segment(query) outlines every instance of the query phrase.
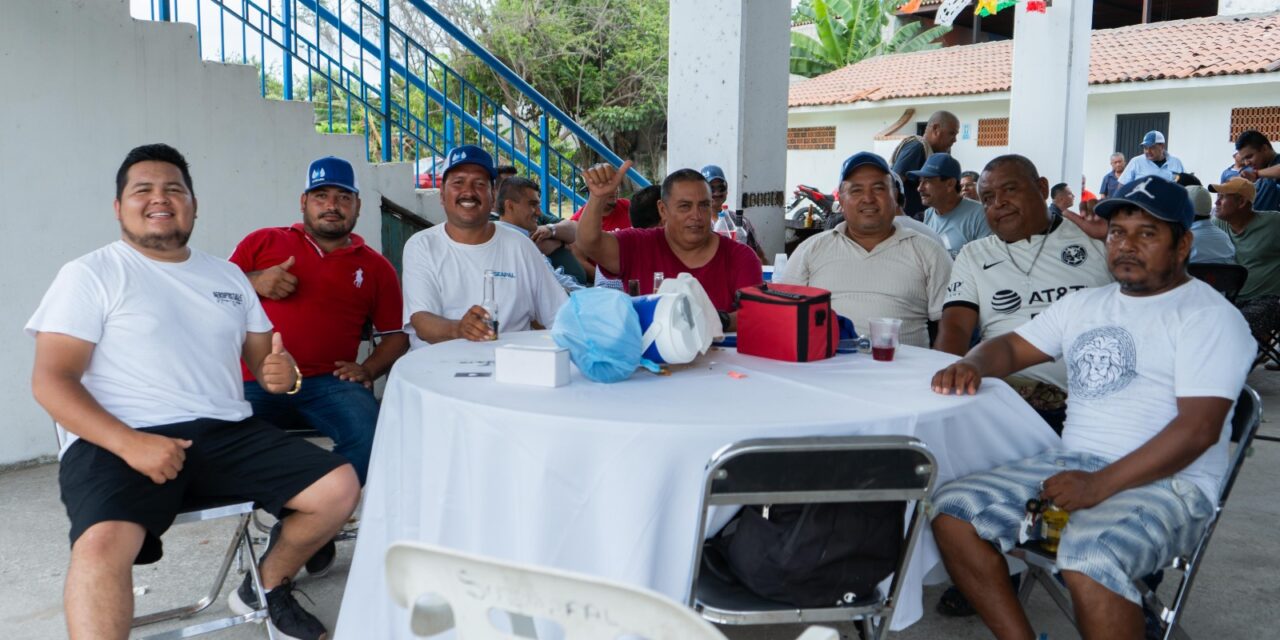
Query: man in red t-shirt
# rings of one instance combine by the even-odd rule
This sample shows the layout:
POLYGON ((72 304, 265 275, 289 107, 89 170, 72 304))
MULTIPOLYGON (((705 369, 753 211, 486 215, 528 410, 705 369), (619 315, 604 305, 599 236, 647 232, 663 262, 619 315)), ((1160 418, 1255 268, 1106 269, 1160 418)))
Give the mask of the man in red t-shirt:
POLYGON ((724 331, 732 331, 736 326, 736 309, 734 294, 741 288, 763 282, 761 263, 752 250, 741 243, 725 240, 711 229, 711 194, 706 180, 700 172, 692 169, 680 169, 663 180, 658 208, 664 226, 650 229, 625 229, 612 234, 603 231, 601 220, 610 196, 615 193, 631 164, 628 160, 619 170, 607 164, 596 165, 583 173, 591 194, 580 221, 577 242, 585 253, 610 275, 623 281, 638 280, 641 294, 651 293, 654 273, 661 272, 669 279, 687 271, 698 280, 719 312, 724 331))
POLYGON ((334 156, 313 161, 300 202, 303 221, 288 227, 263 228, 250 234, 238 245, 230 259, 244 271, 262 300, 262 306, 296 361, 306 383, 294 395, 265 395, 246 369, 244 373, 246 399, 253 405, 254 415, 280 425, 295 423, 298 418, 333 440, 336 452, 351 461, 363 485, 366 477, 379 408, 371 390, 372 382, 389 371, 393 363, 408 350, 408 336, 402 332, 402 296, 396 273, 388 260, 353 233, 360 211, 359 194, 351 164, 334 156), (382 339, 362 363, 356 359, 368 323, 382 339))
MULTIPOLYGON (((604 231, 614 231, 631 228, 630 212, 631 204, 629 199, 617 197, 619 192, 615 189, 612 193, 605 196, 604 209, 608 214, 603 216, 602 227, 604 231)), ((586 208, 585 204, 572 215, 571 220, 579 222, 586 208)))

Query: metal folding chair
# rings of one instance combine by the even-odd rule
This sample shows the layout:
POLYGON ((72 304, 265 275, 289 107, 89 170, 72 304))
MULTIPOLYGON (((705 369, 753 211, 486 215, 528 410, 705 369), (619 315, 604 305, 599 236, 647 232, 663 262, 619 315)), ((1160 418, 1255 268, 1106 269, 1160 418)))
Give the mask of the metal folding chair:
MULTIPOLYGON (((417 636, 431 636, 453 628, 459 640, 506 640, 515 636, 493 625, 493 613, 510 615, 514 629, 516 620, 544 619, 560 626, 565 640, 589 640, 638 636, 652 640, 727 640, 719 631, 686 608, 650 590, 548 568, 514 564, 415 542, 394 542, 385 557, 388 587, 397 605, 411 609, 410 629, 417 636)), ((838 640, 838 634, 829 628, 809 627, 797 640, 838 640)))
POLYGON ((860 633, 869 638, 882 638, 887 632, 919 534, 926 524, 925 505, 935 487, 937 468, 934 457, 918 439, 899 436, 867 437, 852 436, 745 440, 719 450, 708 463, 688 603, 705 619, 724 625, 757 625, 846 622, 860 625, 860 633), (896 501, 915 501, 887 594, 880 591, 842 607, 804 608, 763 598, 708 571, 701 571, 704 535, 711 508, 729 506, 896 501))
MULTIPOLYGON (((248 529, 254 509, 253 502, 211 501, 184 505, 185 509, 174 518, 173 526, 238 516, 238 522, 211 586, 206 594, 190 604, 134 617, 131 623, 132 629, 161 622, 192 617, 208 608, 218 598, 237 553, 241 553, 242 564, 247 563, 260 602, 265 602, 265 593, 258 570, 258 561, 248 529)), ((204 634, 241 624, 265 620, 269 612, 264 608, 244 615, 225 617, 141 637, 140 640, 175 640, 204 634)), ((55 431, 60 451, 66 437, 65 431, 55 423, 55 431)), ((270 624, 265 627, 269 638, 276 638, 270 624)))
MULTIPOLYGON (((1170 604, 1166 605, 1142 579, 1133 582, 1143 596, 1145 607, 1155 613, 1161 622, 1164 639, 1189 640, 1189 636, 1179 624, 1179 620, 1205 553, 1244 461, 1250 454, 1252 443, 1261 422, 1262 404, 1257 392, 1246 384, 1237 400, 1231 424, 1231 441, 1237 444, 1231 456, 1218 502, 1199 541, 1189 554, 1177 557, 1163 570, 1181 572, 1181 577, 1170 604)), ((1019 600, 1025 605, 1036 584, 1042 585, 1066 616, 1075 624, 1075 619, 1069 592, 1065 586, 1053 578, 1056 558, 1036 545, 1021 545, 1016 553, 1028 563, 1028 570, 1018 594, 1019 600)))
POLYGON ((1236 298, 1248 278, 1248 271, 1245 267, 1235 264, 1189 263, 1187 266, 1189 275, 1205 282, 1224 295, 1229 302, 1235 303, 1236 298))

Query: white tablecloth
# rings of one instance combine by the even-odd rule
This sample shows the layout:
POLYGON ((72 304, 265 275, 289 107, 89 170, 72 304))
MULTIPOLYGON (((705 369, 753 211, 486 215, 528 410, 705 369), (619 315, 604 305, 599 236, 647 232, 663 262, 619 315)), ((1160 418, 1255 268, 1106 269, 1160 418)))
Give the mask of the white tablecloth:
MULTIPOLYGON (((939 483, 1040 452, 1058 442, 1050 428, 1004 383, 988 379, 977 397, 940 396, 929 389, 931 376, 955 357, 917 348, 901 347, 894 362, 876 362, 867 354, 842 355, 816 363, 783 363, 716 349, 665 378, 640 370, 628 381, 609 385, 590 382, 573 369, 571 385, 555 389, 499 384, 490 377, 464 377, 458 373, 491 371, 495 343, 550 344, 545 331, 505 334, 498 343, 448 342, 412 352, 397 363, 384 394, 355 553, 336 630, 339 640, 409 637, 408 612, 392 603, 385 585, 384 555, 392 541, 412 539, 511 560, 582 572, 649 587, 681 602, 687 594, 705 464, 719 447, 745 438, 820 435, 911 435, 925 442, 938 460, 939 483)), ((922 615, 921 590, 924 576, 941 562, 927 527, 916 550, 893 626, 902 629, 922 615)))

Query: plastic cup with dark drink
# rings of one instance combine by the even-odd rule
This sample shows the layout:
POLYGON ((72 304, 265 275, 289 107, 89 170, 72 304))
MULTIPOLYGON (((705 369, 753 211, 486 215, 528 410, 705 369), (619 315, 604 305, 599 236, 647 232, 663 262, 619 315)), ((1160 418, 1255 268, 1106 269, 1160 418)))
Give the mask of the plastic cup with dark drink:
POLYGON ((628 282, 628 294, 633 297, 637 297, 642 294, 640 294, 640 284, 638 279, 630 279, 628 282))
POLYGON ((879 361, 892 361, 899 343, 901 320, 894 318, 870 318, 869 325, 871 348, 873 359, 879 361))

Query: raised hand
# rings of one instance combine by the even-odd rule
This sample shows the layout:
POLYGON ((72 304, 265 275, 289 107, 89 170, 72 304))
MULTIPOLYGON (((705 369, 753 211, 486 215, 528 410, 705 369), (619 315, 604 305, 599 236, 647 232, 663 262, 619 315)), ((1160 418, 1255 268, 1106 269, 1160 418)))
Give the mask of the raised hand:
POLYGON ((147 477, 156 484, 162 484, 177 477, 185 462, 185 450, 193 444, 190 440, 174 438, 134 430, 132 439, 124 450, 121 456, 130 467, 147 477))
POLYGON ((266 356, 262 362, 259 379, 260 383, 268 392, 277 394, 287 392, 293 389, 297 381, 297 370, 295 361, 289 353, 284 349, 281 334, 277 332, 272 334, 272 346, 271 353, 266 356))
POLYGON ((279 264, 264 270, 248 274, 251 283, 259 296, 274 300, 281 300, 296 292, 298 277, 288 272, 295 263, 295 258, 291 256, 279 264))
POLYGON ((1075 223, 1085 234, 1094 239, 1105 241, 1108 227, 1108 221, 1100 217, 1093 211, 1092 207, 1087 208, 1081 207, 1082 211, 1080 214, 1067 210, 1063 210, 1063 216, 1075 223))
POLYGON ((626 160, 622 166, 616 169, 608 163, 597 164, 585 170, 582 175, 590 193, 591 197, 607 200, 616 194, 628 171, 632 166, 632 161, 626 160))

